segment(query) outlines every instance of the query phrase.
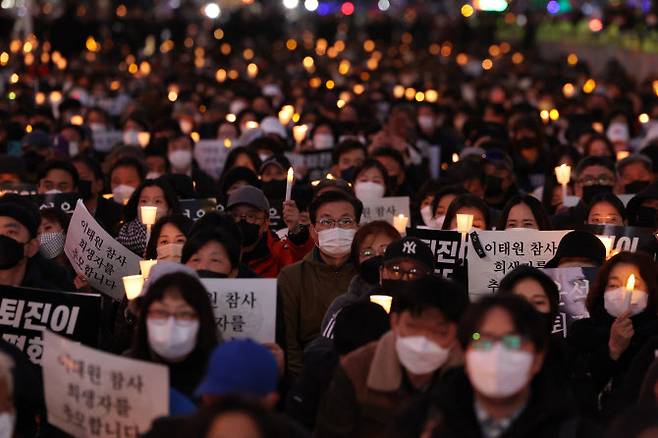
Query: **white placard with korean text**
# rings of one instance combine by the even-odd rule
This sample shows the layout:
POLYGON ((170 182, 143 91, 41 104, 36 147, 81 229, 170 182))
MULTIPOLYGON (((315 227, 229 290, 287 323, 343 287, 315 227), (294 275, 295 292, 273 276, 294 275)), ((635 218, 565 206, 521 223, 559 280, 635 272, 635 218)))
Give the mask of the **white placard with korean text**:
POLYGON ((224 339, 249 338, 259 342, 275 342, 277 296, 277 284, 276 279, 201 279, 208 292, 217 325, 224 339))
POLYGON ((88 211, 81 200, 78 200, 67 233, 64 251, 77 274, 83 274, 91 287, 108 295, 115 299, 119 300, 123 298, 124 292, 122 277, 139 274, 140 270, 139 262, 140 258, 115 240, 95 220, 88 211))
MULTIPOLYGON (((388 222, 393 225, 393 218, 401 214, 409 218, 410 218, 410 197, 385 197, 374 200, 366 200, 363 204, 363 213, 361 219, 361 224, 368 223, 377 220, 383 220, 388 222)), ((411 226, 410 219, 407 226, 411 226)))
POLYGON ((200 168, 214 179, 218 180, 228 155, 231 150, 230 146, 226 147, 224 140, 210 139, 205 139, 197 142, 194 148, 194 157, 200 168))
POLYGON ((508 273, 520 265, 524 264, 542 268, 548 261, 552 259, 563 236, 570 231, 565 230, 555 231, 540 231, 529 229, 515 231, 478 231, 477 235, 486 255, 484 258, 480 258, 473 247, 473 242, 468 242, 468 281, 469 293, 472 300, 497 291, 500 280, 508 273))
POLYGON ((44 332, 44 351, 42 363, 45 397, 49 423, 77 438, 97 437, 102 438, 135 438, 149 430, 152 422, 156 418, 168 415, 169 370, 166 366, 120 357, 81 345, 50 332, 44 332))

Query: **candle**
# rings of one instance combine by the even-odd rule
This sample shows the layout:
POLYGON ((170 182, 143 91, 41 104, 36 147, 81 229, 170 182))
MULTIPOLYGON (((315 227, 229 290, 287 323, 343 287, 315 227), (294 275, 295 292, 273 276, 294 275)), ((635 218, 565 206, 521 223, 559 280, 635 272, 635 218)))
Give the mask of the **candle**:
POLYGON ((400 215, 394 217, 393 220, 393 224, 396 229, 401 235, 405 235, 408 222, 408 217, 402 214, 398 214, 400 215))
POLYGON ((141 218, 142 223, 147 226, 154 225, 156 221, 157 211, 157 207, 153 206, 140 206, 141 218))
POLYGON ((308 127, 307 125, 298 125, 293 127, 293 136, 297 144, 301 144, 304 140, 305 139, 308 127))
POLYGON ((467 234, 471 229, 473 225, 473 215, 469 214, 456 214, 457 228, 458 232, 459 232, 463 235, 467 234))
POLYGON ((142 275, 145 280, 149 278, 150 271, 153 266, 157 263, 157 260, 153 259, 148 259, 150 260, 140 260, 140 267, 142 275))
POLYGON ((288 170, 287 175, 287 181, 286 190, 285 201, 289 201, 291 198, 292 185, 294 177, 294 171, 292 167, 291 166, 288 170))
POLYGON ((629 156, 630 156, 630 151, 624 150, 620 151, 617 151, 616 154, 616 160, 619 161, 620 161, 629 156))
POLYGON ((247 121, 245 124, 246 129, 248 130, 255 129, 259 127, 259 123, 255 121, 247 121))
POLYGON ((370 302, 377 304, 384 308, 384 310, 388 313, 390 313, 390 310, 392 302, 392 298, 391 296, 383 295, 372 295, 368 298, 370 298, 370 302))
POLYGON ((138 133, 138 142, 141 147, 144 148, 149 145, 150 137, 150 133, 145 131, 143 131, 138 133))
POLYGON ((571 168, 568 164, 563 164, 555 168, 555 172, 557 181, 562 187, 562 202, 564 206, 567 196, 567 186, 570 180, 571 168))
POLYGON ((597 236, 604 246, 606 251, 606 259, 609 259, 612 255, 612 249, 613 239, 612 237, 604 236, 597 236))
POLYGON ((630 309, 631 305, 632 293, 634 289, 635 285, 635 276, 636 275, 632 274, 628 277, 626 284, 626 288, 625 286, 627 292, 626 299, 627 309, 631 310, 630 309))
POLYGON ((142 290, 144 282, 144 276, 140 275, 123 276, 122 278, 126 295, 129 300, 132 300, 136 298, 141 295, 142 290))
POLYGON ((294 107, 291 105, 285 105, 280 111, 278 115, 279 120, 282 125, 286 126, 289 124, 293 117, 294 113, 294 107))

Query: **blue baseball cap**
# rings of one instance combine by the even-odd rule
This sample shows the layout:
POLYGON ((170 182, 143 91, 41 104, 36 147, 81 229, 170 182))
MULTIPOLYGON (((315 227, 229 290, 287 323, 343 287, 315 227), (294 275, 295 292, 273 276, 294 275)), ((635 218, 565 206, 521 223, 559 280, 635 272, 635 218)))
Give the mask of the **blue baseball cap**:
POLYGON ((251 340, 231 340, 215 348, 209 360, 207 373, 196 391, 195 396, 200 397, 204 395, 214 395, 218 396, 232 394, 255 396, 264 396, 276 390, 278 377, 278 371, 276 361, 272 353, 265 347, 251 340))

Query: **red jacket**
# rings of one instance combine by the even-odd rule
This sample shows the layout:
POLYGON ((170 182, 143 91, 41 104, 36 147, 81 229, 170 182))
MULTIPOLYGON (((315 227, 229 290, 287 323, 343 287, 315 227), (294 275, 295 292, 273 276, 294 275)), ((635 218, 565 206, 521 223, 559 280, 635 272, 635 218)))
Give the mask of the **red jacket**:
POLYGON ((247 253, 245 262, 251 269, 263 278, 276 278, 283 267, 294 263, 300 260, 309 252, 313 249, 314 245, 313 240, 308 233, 306 240, 301 244, 296 244, 290 239, 281 240, 273 232, 267 232, 267 249, 261 244, 251 253, 258 253, 258 255, 252 254, 251 258, 247 253))

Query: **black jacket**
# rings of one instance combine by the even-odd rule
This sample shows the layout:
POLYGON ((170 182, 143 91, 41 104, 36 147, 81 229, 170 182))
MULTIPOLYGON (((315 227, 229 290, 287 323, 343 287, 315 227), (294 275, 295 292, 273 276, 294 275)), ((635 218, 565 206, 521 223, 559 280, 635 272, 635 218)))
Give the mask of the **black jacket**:
POLYGON ((56 262, 46 259, 38 253, 36 255, 28 259, 25 275, 20 285, 22 287, 27 287, 51 290, 68 291, 76 291, 71 278, 67 270, 56 263, 56 262))
POLYGON ((551 216, 550 220, 554 230, 569 230, 585 223, 587 219, 586 215, 587 207, 582 200, 575 206, 570 207, 566 210, 551 216))
POLYGON ((96 209, 94 213, 94 217, 96 220, 110 235, 115 236, 118 231, 118 226, 122 219, 123 213, 123 206, 114 201, 99 197, 96 209))

